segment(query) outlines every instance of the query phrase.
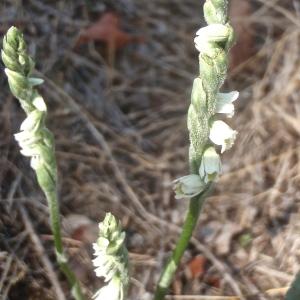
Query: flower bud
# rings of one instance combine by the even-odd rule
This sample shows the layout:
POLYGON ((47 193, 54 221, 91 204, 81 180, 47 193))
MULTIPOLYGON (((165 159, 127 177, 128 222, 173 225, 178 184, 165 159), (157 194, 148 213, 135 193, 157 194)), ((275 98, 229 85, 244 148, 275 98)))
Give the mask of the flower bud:
POLYGON ((228 93, 218 93, 217 98, 216 113, 220 113, 227 114, 225 115, 229 118, 232 118, 234 114, 234 106, 232 103, 236 100, 237 100, 239 96, 239 92, 235 91, 228 93))
POLYGON ((202 158, 201 164, 199 169, 199 173, 202 180, 206 183, 213 181, 218 174, 220 173, 221 169, 221 162, 220 157, 215 150, 214 147, 210 147, 205 150, 205 151, 202 158))
POLYGON ((199 175, 193 174, 189 174, 191 175, 184 176, 178 179, 173 182, 174 186, 173 188, 175 192, 176 196, 174 197, 177 199, 187 198, 191 198, 199 194, 204 190, 205 184, 202 180, 199 175))

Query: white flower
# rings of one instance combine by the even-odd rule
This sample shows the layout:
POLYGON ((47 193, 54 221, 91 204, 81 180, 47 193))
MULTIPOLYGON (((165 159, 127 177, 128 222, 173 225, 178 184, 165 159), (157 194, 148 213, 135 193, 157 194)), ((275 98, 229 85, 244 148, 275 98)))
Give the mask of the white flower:
POLYGON ((30 113, 29 113, 27 117, 22 123, 20 129, 23 131, 27 130, 28 131, 36 131, 37 129, 40 125, 42 121, 42 114, 40 111, 36 110, 35 110, 30 113))
POLYGON ((36 152, 39 147, 38 147, 37 143, 41 141, 42 139, 41 135, 38 133, 33 133, 29 131, 21 131, 21 132, 14 134, 15 139, 18 143, 21 148, 21 150, 24 150, 24 155, 22 151, 20 152, 25 156, 31 156, 38 153, 36 153, 36 152))
POLYGON ((202 180, 199 175, 193 174, 179 178, 173 182, 174 186, 173 188, 176 194, 175 198, 177 199, 186 198, 190 198, 195 196, 201 193, 203 190, 205 186, 204 182, 202 180))
MULTIPOLYGON (((37 154, 33 155, 30 161, 30 165, 35 171, 41 164, 41 156, 37 154)), ((22 149, 21 152, 25 157, 27 155, 24 155, 22 149)))
POLYGON ((199 29, 196 33, 196 37, 194 40, 196 49, 200 52, 206 53, 210 53, 211 47, 210 43, 215 42, 219 42, 226 41, 230 32, 230 28, 226 26, 221 24, 212 24, 205 27, 199 29))
POLYGON ((32 103, 39 111, 46 112, 47 110, 47 108, 43 98, 41 97, 43 96, 38 95, 33 99, 32 103))
POLYGON ((107 213, 104 220, 99 225, 99 237, 93 245, 95 259, 92 261, 95 268, 96 277, 104 277, 104 282, 108 283, 96 293, 93 298, 97 300, 124 300, 126 296, 129 282, 128 263, 128 253, 124 244, 125 234, 122 230, 120 223, 111 213, 107 213))
POLYGON ((107 269, 111 269, 103 266, 107 266, 107 265, 110 260, 110 258, 108 254, 107 256, 106 250, 109 244, 109 240, 103 237, 100 237, 97 241, 97 243, 93 243, 94 254, 96 258, 92 260, 93 264, 95 268, 95 272, 97 277, 105 277, 105 281, 108 281, 110 278, 106 280, 107 273, 107 269), (99 243, 101 243, 101 246, 99 246, 99 243))
POLYGON ((210 132, 209 138, 213 143, 222 147, 221 149, 221 153, 231 148, 234 143, 237 133, 237 131, 233 130, 225 123, 222 121, 218 120, 214 122, 213 123, 210 132))
POLYGON ((124 300, 124 295, 123 291, 122 282, 119 280, 121 279, 112 279, 107 285, 98 290, 96 294, 93 297, 93 299, 98 300, 124 300))
POLYGON ((216 113, 223 113, 227 115, 227 117, 231 118, 234 114, 234 106, 232 103, 236 100, 237 100, 239 96, 239 92, 235 91, 233 91, 229 93, 218 93, 217 98, 217 102, 216 113))
POLYGON ((221 161, 219 156, 216 152, 214 148, 215 147, 208 147, 210 148, 206 149, 203 155, 199 171, 200 176, 205 183, 207 183, 214 180, 216 176, 220 173, 221 169, 221 161))

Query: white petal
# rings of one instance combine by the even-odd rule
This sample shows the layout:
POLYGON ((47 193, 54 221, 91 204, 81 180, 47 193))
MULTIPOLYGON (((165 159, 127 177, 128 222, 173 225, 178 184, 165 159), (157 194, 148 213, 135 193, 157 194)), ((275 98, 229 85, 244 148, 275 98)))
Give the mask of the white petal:
POLYGON ((217 97, 217 102, 216 113, 223 113, 227 115, 227 116, 231 118, 234 114, 234 105, 231 103, 238 99, 239 93, 236 91, 232 91, 234 92, 226 93, 219 93, 217 97))
POLYGON ((174 186, 174 190, 176 194, 175 198, 177 199, 186 198, 190 198, 195 196, 199 194, 203 191, 205 185, 203 181, 201 180, 200 176, 195 174, 191 174, 180 178, 176 180, 173 182, 174 186))
POLYGON ((21 131, 21 132, 14 134, 14 136, 15 140, 19 142, 22 141, 29 139, 33 136, 32 135, 30 132, 26 131, 21 131))
MULTIPOLYGON (((40 164, 41 160, 40 161, 40 156, 38 155, 33 155, 30 162, 30 167, 31 165, 32 169, 36 170, 40 164)), ((22 154, 24 155, 23 152, 22 154)))
POLYGON ((43 98, 40 96, 38 96, 34 98, 32 102, 35 107, 40 111, 44 112, 47 111, 47 108, 43 98))
POLYGON ((93 299, 98 300, 121 300, 120 295, 120 290, 122 287, 113 280, 110 283, 100 289, 93 297, 93 299))
POLYGON ((217 100, 218 101, 222 101, 226 103, 231 103, 237 100, 239 96, 239 92, 237 91, 231 91, 233 92, 225 93, 218 93, 217 100))
POLYGON ((213 181, 218 173, 220 173, 221 169, 221 163, 219 155, 215 151, 214 147, 208 147, 210 148, 206 149, 203 155, 201 163, 199 170, 200 177, 204 180, 205 183, 208 183, 209 181, 213 181))
POLYGON ((30 157, 38 155, 37 150, 34 148, 27 147, 22 149, 21 148, 20 153, 23 155, 27 157, 30 157))
POLYGON ((196 32, 196 36, 198 36, 204 38, 206 41, 211 42, 219 42, 226 41, 226 40, 228 37, 230 30, 226 25, 218 24, 212 24, 201 28, 196 32))
POLYGON ((97 241, 97 243, 102 250, 102 251, 108 247, 110 243, 110 242, 107 238, 100 236, 97 241))
POLYGON ((36 111, 31 112, 27 117, 22 123, 20 129, 22 130, 26 130, 30 131, 34 129, 33 128, 38 126, 40 124, 41 118, 41 113, 39 111, 35 110, 36 111))
POLYGON ((97 256, 97 254, 100 250, 101 252, 100 248, 97 243, 93 243, 92 245, 94 252, 95 252, 97 253, 93 254, 97 256))
POLYGON ((234 114, 234 105, 232 104, 223 104, 225 105, 221 105, 223 106, 218 108, 217 109, 216 113, 220 113, 227 114, 225 115, 229 118, 232 118, 234 114))
POLYGON ((196 33, 196 37, 194 40, 196 49, 201 52, 205 53, 209 53, 212 47, 211 43, 216 42, 220 42, 225 41, 228 37, 230 30, 227 26, 220 24, 212 24, 205 27, 199 29, 196 33))
POLYGON ((93 264, 95 267, 99 267, 103 266, 103 263, 104 265, 106 261, 106 257, 105 253, 98 253, 98 256, 94 259, 92 260, 93 264))
MULTIPOLYGON (((31 147, 33 148, 37 142, 41 140, 42 138, 41 136, 30 133, 32 132, 26 131, 22 131, 20 132, 14 135, 14 136, 16 140, 19 144, 21 148, 31 147)), ((37 148, 36 146, 35 148, 37 148)))
POLYGON ((212 48, 212 45, 208 42, 201 36, 198 36, 194 39, 195 47, 199 52, 204 53, 210 53, 212 48))
POLYGON ((222 146, 221 152, 223 153, 225 151, 231 148, 234 143, 237 133, 237 131, 232 130, 227 124, 222 121, 218 120, 213 123, 210 131, 210 135, 209 137, 212 142, 217 145, 222 146))

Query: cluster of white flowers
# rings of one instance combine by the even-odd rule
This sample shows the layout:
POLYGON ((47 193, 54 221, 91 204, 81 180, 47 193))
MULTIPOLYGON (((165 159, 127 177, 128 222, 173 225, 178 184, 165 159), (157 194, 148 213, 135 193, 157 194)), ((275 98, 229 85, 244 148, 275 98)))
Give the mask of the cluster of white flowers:
MULTIPOLYGON (((201 193, 205 188, 208 183, 214 180, 221 170, 221 160, 219 155, 216 151, 214 146, 208 144, 203 154, 198 174, 193 174, 182 177, 174 181, 174 189, 176 194, 176 198, 191 198, 201 193)), ((211 24, 197 31, 195 41, 195 46, 198 51, 205 54, 211 55, 217 51, 214 43, 224 42, 228 36, 230 30, 228 26, 220 24, 211 24)), ((237 136, 237 131, 233 130, 224 122, 220 120, 214 120, 210 127, 209 140, 214 144, 221 147, 221 153, 231 148, 237 136)), ((238 99, 239 94, 236 90, 228 93, 218 93, 216 99, 216 108, 215 113, 224 114, 228 118, 232 118, 234 114, 234 107, 233 102, 238 99)))
POLYGON ((104 277, 104 281, 109 283, 102 288, 92 297, 96 300, 123 300, 126 298, 126 294, 129 281, 128 268, 128 260, 126 247, 124 246, 125 234, 122 230, 120 224, 117 220, 111 213, 107 213, 103 222, 99 223, 99 237, 96 243, 93 244, 95 258, 92 263, 95 267, 95 272, 97 277, 104 277))

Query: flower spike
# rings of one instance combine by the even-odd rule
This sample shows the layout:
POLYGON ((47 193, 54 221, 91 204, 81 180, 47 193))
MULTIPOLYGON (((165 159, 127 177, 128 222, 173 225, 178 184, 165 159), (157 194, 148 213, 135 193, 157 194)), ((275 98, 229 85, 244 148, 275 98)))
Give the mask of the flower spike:
POLYGON ((56 188, 57 184, 57 169, 56 165, 54 139, 53 135, 47 128, 45 124, 47 109, 46 105, 42 97, 35 87, 43 83, 43 79, 31 77, 34 63, 30 56, 28 55, 23 35, 16 27, 11 27, 7 32, 3 40, 3 47, 1 54, 5 67, 5 73, 7 76, 10 89, 12 93, 19 101, 27 116, 21 125, 20 132, 14 135, 16 140, 21 148, 20 152, 25 156, 31 158, 30 165, 35 171, 38 182, 47 199, 50 210, 50 215, 51 225, 53 233, 57 260, 62 270, 66 276, 70 284, 73 297, 77 300, 83 300, 83 296, 78 282, 75 276, 67 264, 67 258, 63 250, 60 228, 60 221, 57 194, 56 188))
POLYGON ((189 156, 190 174, 173 181, 176 198, 190 198, 189 207, 181 234, 171 257, 162 272, 155 295, 155 300, 163 300, 167 292, 180 261, 191 237, 207 195, 221 170, 221 161, 216 146, 221 146, 221 153, 231 148, 238 133, 222 121, 215 119, 220 112, 231 118, 235 112, 233 103, 238 97, 238 92, 224 93, 219 92, 226 78, 228 66, 228 53, 234 42, 234 31, 228 20, 228 0, 206 0, 204 6, 204 15, 207 25, 196 32, 195 46, 199 53, 199 74, 192 85, 191 102, 188 110, 187 121, 190 141, 189 156))
POLYGON ((94 299, 99 300, 125 300, 129 283, 128 262, 128 253, 124 244, 125 238, 125 234, 122 230, 120 223, 117 220, 111 213, 107 213, 103 221, 99 225, 99 238, 93 245, 95 258, 93 262, 95 269, 96 276, 100 277, 104 277, 104 281, 109 283, 103 287, 94 295, 94 299))

